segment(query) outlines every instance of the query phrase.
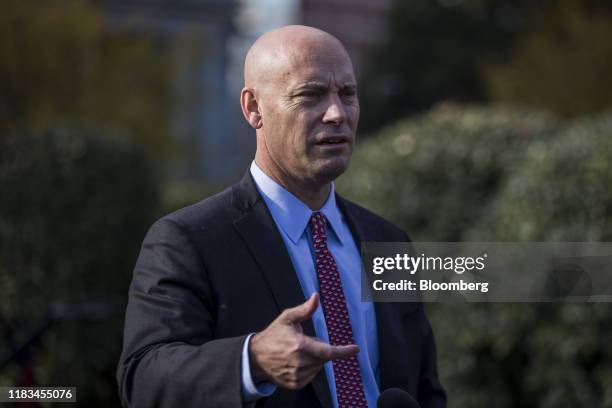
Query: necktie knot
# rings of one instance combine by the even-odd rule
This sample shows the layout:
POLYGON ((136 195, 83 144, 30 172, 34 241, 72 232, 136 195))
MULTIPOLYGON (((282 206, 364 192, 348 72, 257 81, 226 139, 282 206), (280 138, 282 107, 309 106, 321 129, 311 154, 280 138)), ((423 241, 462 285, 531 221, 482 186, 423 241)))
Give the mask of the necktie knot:
POLYGON ((326 243, 326 222, 327 224, 326 217, 320 212, 314 212, 311 216, 310 221, 311 231, 314 239, 320 239, 326 243))

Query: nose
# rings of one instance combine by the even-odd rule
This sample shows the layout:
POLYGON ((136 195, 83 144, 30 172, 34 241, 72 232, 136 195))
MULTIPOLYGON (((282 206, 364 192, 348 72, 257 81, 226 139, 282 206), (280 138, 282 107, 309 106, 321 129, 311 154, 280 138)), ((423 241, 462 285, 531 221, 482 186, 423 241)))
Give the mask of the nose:
POLYGON ((322 121, 326 124, 332 124, 338 126, 345 122, 347 117, 346 111, 344 106, 342 102, 337 94, 330 95, 330 101, 324 114, 322 121))

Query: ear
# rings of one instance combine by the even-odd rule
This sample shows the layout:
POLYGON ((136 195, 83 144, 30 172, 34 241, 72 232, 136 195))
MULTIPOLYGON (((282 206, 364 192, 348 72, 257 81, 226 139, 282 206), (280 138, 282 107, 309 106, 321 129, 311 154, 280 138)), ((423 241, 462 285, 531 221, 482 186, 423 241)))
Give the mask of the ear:
POLYGON ((254 129, 260 129, 263 125, 262 116, 260 111, 260 107, 255 96, 254 89, 246 87, 242 89, 240 99, 243 115, 247 121, 254 129))

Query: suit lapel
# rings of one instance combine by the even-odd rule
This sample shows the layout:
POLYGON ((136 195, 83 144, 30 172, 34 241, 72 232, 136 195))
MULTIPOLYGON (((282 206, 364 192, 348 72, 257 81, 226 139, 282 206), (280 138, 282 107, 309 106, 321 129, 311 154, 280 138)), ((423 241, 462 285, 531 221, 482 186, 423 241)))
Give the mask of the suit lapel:
MULTIPOLYGON (((294 307, 306 300, 303 294, 298 278, 284 243, 276 225, 264 201, 260 195, 248 170, 247 173, 239 184, 234 187, 233 204, 243 210, 243 215, 234 221, 234 226, 253 255, 269 287, 278 308, 279 313, 285 309, 294 307)), ((333 407, 328 385, 324 370, 321 370, 312 382, 313 387, 323 407, 328 408, 333 407)), ((316 336, 312 319, 302 323, 304 334, 312 337, 316 336)))
MULTIPOLYGON (((374 304, 376 317, 379 357, 380 379, 379 389, 382 391, 388 388, 401 384, 400 378, 405 370, 398 370, 398 363, 403 360, 405 349, 405 342, 401 334, 401 321, 396 310, 394 310, 393 303, 375 302, 374 304)), ((381 234, 375 226, 362 221, 353 206, 337 194, 336 198, 340 208, 344 214, 357 246, 361 251, 361 244, 367 242, 383 242, 388 239, 381 234)))

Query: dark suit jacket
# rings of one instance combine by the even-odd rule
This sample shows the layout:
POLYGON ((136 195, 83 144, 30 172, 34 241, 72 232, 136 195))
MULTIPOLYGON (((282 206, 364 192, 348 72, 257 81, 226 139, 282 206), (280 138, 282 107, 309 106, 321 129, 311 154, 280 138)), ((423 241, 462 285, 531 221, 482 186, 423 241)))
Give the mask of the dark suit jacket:
MULTIPOLYGON (((265 203, 258 192, 251 176, 248 172, 242 181, 215 196, 162 218, 153 225, 145 238, 134 272, 126 314, 123 351, 118 369, 118 381, 123 407, 243 407, 240 380, 241 349, 247 335, 262 330, 284 310, 305 301, 298 279, 282 239, 265 203)), ((423 407, 446 407, 445 395, 437 377, 434 338, 421 303, 375 303, 380 360, 380 388, 399 387, 413 395, 423 407)), ((390 222, 338 196, 337 202, 345 216, 358 245, 363 241, 406 241, 408 236, 390 222)), ((297 392, 279 388, 272 396, 257 401, 257 407, 333 407, 324 369, 310 384, 297 392)), ((305 335, 315 336, 313 324, 310 320, 302 324, 305 335)))

